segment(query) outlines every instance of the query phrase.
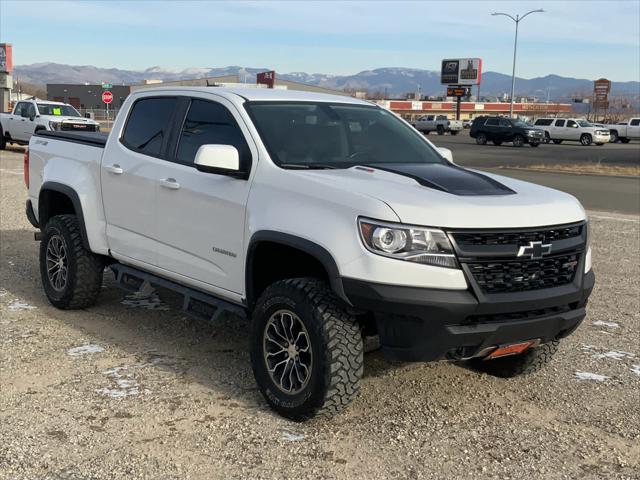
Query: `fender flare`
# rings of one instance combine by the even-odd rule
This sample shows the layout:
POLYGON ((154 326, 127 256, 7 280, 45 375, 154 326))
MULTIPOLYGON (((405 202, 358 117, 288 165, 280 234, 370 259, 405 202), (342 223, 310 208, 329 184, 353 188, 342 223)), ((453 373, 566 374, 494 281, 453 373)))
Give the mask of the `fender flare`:
POLYGON ((339 297, 349 305, 352 305, 345 294, 341 278, 336 261, 328 250, 314 242, 304 238, 278 231, 264 230, 253 233, 248 246, 245 267, 245 281, 246 301, 248 306, 253 306, 256 300, 253 289, 250 273, 253 267, 253 261, 256 248, 260 243, 265 242, 277 243, 297 249, 310 255, 321 263, 328 274, 331 290, 339 297))
POLYGON ((49 206, 43 202, 43 191, 53 191, 61 193, 67 196, 71 201, 80 225, 80 230, 83 246, 90 251, 90 247, 84 219, 82 207, 79 196, 73 188, 67 185, 52 181, 48 181, 42 184, 38 198, 38 221, 43 230, 46 224, 43 219, 49 219, 49 206))

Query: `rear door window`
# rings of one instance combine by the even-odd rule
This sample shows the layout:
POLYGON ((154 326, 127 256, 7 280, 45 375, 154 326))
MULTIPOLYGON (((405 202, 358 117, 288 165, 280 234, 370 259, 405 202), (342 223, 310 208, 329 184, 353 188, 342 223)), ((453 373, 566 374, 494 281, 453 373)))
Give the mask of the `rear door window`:
POLYGON ((135 102, 131 110, 121 141, 128 148, 136 152, 160 158, 169 133, 171 122, 177 103, 177 99, 173 97, 162 97, 160 98, 144 98, 135 102))
POLYGON ((556 120, 555 125, 557 127, 564 127, 565 125, 565 120, 556 120))
POLYGON ((505 127, 507 128, 511 126, 511 124, 509 121, 509 120, 504 119, 500 119, 499 122, 499 126, 501 127, 505 127))
POLYGON ((230 111, 221 104, 211 101, 194 99, 191 103, 181 131, 176 154, 176 162, 192 166, 195 159, 196 154, 200 146, 210 144, 230 145, 235 147, 239 152, 241 170, 248 169, 250 165, 250 150, 242 132, 230 111))
POLYGON ((488 118, 485 124, 487 126, 498 126, 499 124, 499 119, 495 118, 488 118))

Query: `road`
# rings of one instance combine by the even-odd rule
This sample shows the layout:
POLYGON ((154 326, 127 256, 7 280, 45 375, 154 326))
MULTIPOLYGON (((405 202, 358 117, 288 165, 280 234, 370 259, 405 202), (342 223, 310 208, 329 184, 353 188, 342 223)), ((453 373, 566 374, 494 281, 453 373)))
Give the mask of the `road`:
POLYGON ((477 146, 473 138, 469 137, 468 129, 456 136, 431 134, 427 137, 435 144, 452 150, 455 163, 465 166, 480 167, 515 166, 520 167, 544 164, 550 165, 565 164, 600 163, 609 165, 636 166, 640 165, 640 142, 608 144, 601 146, 592 145, 587 147, 581 145, 576 142, 565 142, 559 145, 551 144, 543 144, 536 148, 525 146, 521 148, 515 148, 510 144, 477 146))

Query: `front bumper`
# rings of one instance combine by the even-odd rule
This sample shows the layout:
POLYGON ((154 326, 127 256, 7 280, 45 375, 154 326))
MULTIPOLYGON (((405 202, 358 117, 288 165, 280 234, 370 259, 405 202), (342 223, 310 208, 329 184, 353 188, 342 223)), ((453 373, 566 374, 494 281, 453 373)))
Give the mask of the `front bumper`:
POLYGON ((593 138, 594 143, 608 143, 610 140, 610 134, 595 134, 594 133, 593 138))
POLYGON ((548 289, 505 294, 488 295, 479 297, 470 290, 442 290, 378 284, 347 278, 342 279, 345 294, 355 307, 373 312, 384 353, 390 358, 405 361, 460 360, 477 356, 490 347, 523 341, 538 339, 543 343, 565 337, 574 331, 586 315, 585 307, 595 281, 594 273, 590 271, 570 284, 548 289))
POLYGON ((528 133, 526 136, 528 142, 531 143, 541 143, 544 139, 544 133, 542 132, 536 132, 534 133, 528 133))

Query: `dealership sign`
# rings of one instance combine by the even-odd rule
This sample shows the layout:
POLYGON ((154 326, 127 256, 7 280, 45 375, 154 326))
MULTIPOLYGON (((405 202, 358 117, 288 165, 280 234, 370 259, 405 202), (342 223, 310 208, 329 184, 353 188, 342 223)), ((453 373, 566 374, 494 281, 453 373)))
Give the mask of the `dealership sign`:
POLYGON ((482 60, 479 58, 461 58, 459 59, 446 59, 442 60, 441 77, 441 84, 452 85, 477 85, 481 83, 482 65, 482 60))
POLYGON ((266 72, 258 73, 256 77, 256 83, 261 84, 265 84, 269 88, 274 88, 276 75, 276 71, 268 71, 266 72))
POLYGON ((596 109, 601 108, 607 109, 609 106, 608 95, 611 89, 611 81, 607 79, 602 78, 594 81, 594 105, 596 109))
POLYGON ((12 61, 12 44, 2 43, 0 46, 0 72, 11 73, 13 68, 12 61))

